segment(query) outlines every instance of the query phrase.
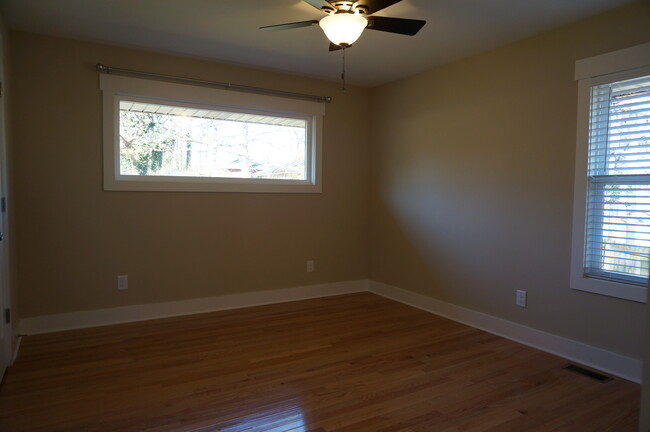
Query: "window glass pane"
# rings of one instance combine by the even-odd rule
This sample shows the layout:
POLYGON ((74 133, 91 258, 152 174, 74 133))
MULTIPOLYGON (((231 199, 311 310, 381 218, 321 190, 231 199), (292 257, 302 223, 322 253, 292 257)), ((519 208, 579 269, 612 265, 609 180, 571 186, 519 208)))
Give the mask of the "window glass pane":
POLYGON ((120 156, 119 171, 121 175, 237 178, 284 180, 306 180, 307 138, 308 132, 307 119, 241 112, 233 112, 182 106, 164 105, 122 100, 120 104, 119 128, 120 156))
POLYGON ((587 213, 587 236, 586 259, 587 273, 643 283, 648 274, 650 251, 650 184, 600 183, 592 180, 589 192, 589 205, 587 213))
POLYGON ((592 87, 591 121, 590 126, 590 160, 589 169, 590 175, 607 175, 650 174, 650 76, 649 76, 592 87))

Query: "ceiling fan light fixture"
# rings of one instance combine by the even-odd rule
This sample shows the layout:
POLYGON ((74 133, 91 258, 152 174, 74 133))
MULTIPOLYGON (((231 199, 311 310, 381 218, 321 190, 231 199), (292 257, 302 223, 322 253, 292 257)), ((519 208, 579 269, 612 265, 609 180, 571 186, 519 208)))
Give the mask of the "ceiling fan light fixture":
POLYGON ((325 34, 333 44, 343 46, 350 46, 360 37, 363 31, 368 24, 368 20, 357 12, 355 13, 337 13, 326 16, 319 21, 319 25, 323 30, 325 34))

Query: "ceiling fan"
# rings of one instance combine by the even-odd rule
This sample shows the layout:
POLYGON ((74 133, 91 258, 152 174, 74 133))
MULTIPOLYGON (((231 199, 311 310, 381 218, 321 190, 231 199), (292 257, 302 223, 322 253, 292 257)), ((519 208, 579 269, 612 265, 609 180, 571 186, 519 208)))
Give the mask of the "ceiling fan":
POLYGON ((274 31, 313 26, 317 25, 321 27, 330 41, 330 51, 350 47, 361 35, 364 29, 367 29, 413 36, 425 25, 427 21, 421 20, 375 16, 371 15, 403 0, 362 0, 348 1, 326 0, 303 0, 328 15, 318 20, 313 20, 260 27, 264 30, 274 31))

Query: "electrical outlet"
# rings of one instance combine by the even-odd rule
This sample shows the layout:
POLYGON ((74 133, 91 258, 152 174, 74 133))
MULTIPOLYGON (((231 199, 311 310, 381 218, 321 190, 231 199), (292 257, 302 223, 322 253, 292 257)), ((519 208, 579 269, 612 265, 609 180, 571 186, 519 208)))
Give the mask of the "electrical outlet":
POLYGON ((306 271, 309 273, 314 272, 314 260, 308 260, 306 263, 306 271))
POLYGON ((521 290, 517 290, 516 293, 516 305, 520 307, 526 308, 527 306, 527 291, 521 290))
POLYGON ((128 290, 128 275, 118 275, 117 280, 117 289, 120 290, 128 290))

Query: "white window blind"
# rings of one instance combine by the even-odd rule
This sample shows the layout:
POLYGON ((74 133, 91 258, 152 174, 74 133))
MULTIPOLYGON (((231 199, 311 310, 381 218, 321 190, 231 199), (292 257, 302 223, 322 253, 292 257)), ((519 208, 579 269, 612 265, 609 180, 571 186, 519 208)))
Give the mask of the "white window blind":
POLYGON ((589 137, 587 209, 585 243, 584 272, 585 276, 641 285, 647 284, 650 253, 650 75, 632 79, 593 86, 591 90, 589 137))

